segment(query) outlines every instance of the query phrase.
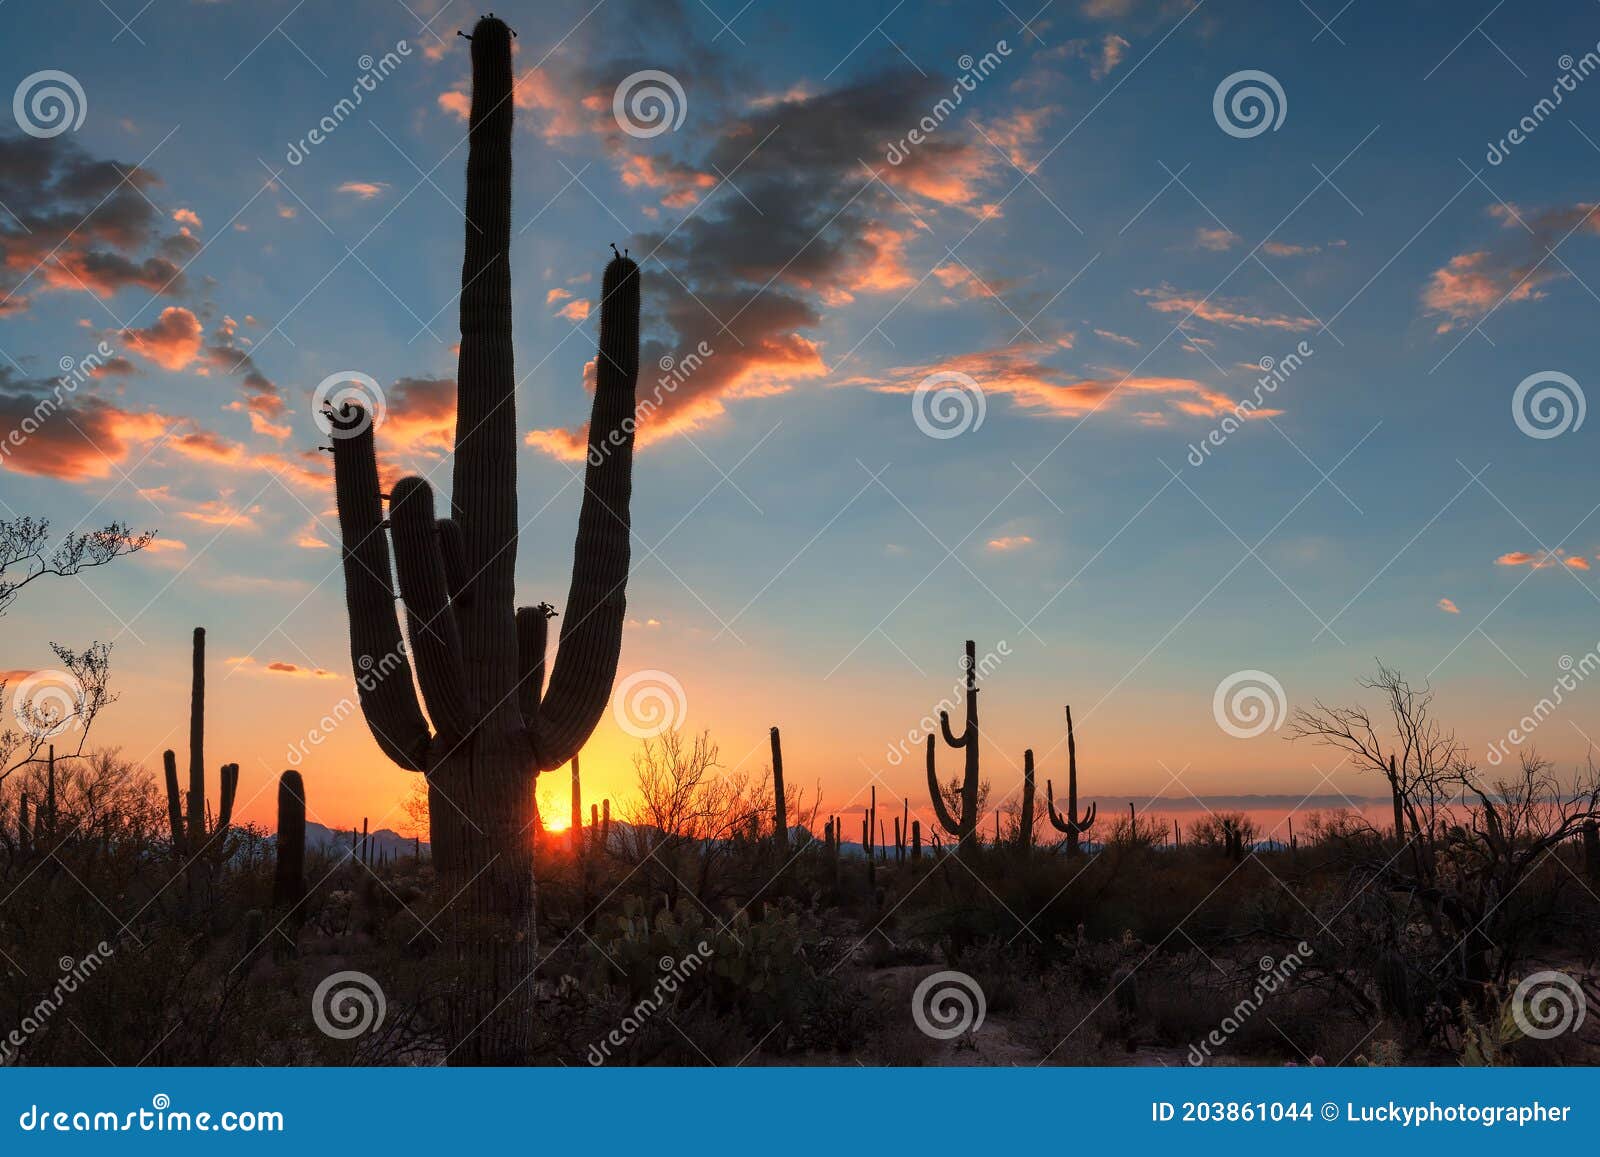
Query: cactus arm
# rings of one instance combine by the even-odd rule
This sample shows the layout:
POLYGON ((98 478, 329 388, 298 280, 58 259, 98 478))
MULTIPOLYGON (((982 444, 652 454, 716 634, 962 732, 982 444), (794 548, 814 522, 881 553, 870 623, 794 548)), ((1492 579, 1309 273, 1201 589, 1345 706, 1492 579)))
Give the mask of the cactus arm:
POLYGON ((1074 827, 1061 816, 1054 805, 1053 792, 1053 782, 1047 778, 1047 788, 1046 797, 1048 818, 1053 827, 1058 831, 1064 834, 1070 834, 1074 827))
POLYGON ((940 823, 950 834, 960 836, 961 825, 951 814, 945 803, 941 792, 936 769, 935 752, 936 743, 935 737, 930 734, 926 742, 926 765, 929 790, 935 812, 940 823))
POLYGON ((403 648, 393 592, 390 585, 390 555, 384 532, 373 436, 367 416, 352 406, 336 418, 333 450, 352 661, 362 711, 379 748, 402 769, 425 772, 431 737, 413 686, 410 665, 403 648))
POLYGON ((539 767, 547 769, 564 764, 591 734, 607 706, 615 676, 626 609, 625 589, 630 565, 631 535, 629 513, 639 338, 640 282, 638 266, 625 256, 610 261, 603 276, 599 349, 596 361, 596 388, 589 430, 590 444, 570 588, 548 691, 541 704, 537 746, 539 767))
POLYGON ((519 670, 517 693, 519 708, 525 724, 536 749, 538 745, 539 705, 543 694, 548 640, 548 620, 551 612, 548 604, 518 607, 515 620, 518 640, 519 670))
POLYGON ((169 749, 164 752, 163 759, 172 843, 174 850, 181 855, 183 851, 185 828, 184 814, 175 753, 169 749))
POLYGON ((459 525, 453 519, 443 518, 436 521, 439 549, 452 603, 463 609, 468 600, 469 572, 466 562, 465 547, 459 525))
POLYGON ((945 742, 949 747, 960 749, 973 739, 969 728, 959 739, 954 735, 950 726, 948 712, 940 711, 940 729, 945 742))
POLYGON ((450 608, 446 576, 436 528, 432 490, 422 479, 405 477, 394 485, 390 502, 390 519, 399 587, 407 610, 410 644, 423 699, 437 732, 453 740, 468 734, 474 714, 468 690, 460 638, 455 617, 450 608))
POLYGON ((489 17, 476 25, 471 43, 472 81, 460 314, 461 341, 458 361, 456 442, 453 466, 452 515, 461 530, 471 590, 459 624, 468 664, 469 692, 491 715, 513 707, 505 697, 515 684, 517 659, 514 626, 514 570, 518 533, 515 479, 517 443, 514 389, 511 280, 509 263, 513 109, 510 29, 501 21, 489 17))
POLYGON ((1097 814, 1097 803, 1091 802, 1088 807, 1081 820, 1076 821, 1076 825, 1080 834, 1086 833, 1094 824, 1097 814))
POLYGON ((229 763, 221 767, 221 793, 216 824, 216 833, 224 833, 230 825, 238 786, 239 767, 237 763, 229 763))

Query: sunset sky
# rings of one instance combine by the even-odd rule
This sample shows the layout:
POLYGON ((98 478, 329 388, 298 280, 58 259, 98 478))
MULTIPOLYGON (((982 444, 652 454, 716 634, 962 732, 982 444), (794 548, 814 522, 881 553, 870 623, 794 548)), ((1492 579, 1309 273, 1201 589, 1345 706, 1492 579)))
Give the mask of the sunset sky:
MULTIPOLYGON (((614 242, 642 260, 647 397, 665 359, 710 350, 643 425, 635 476, 633 580, 619 678, 664 671, 683 689, 684 728, 710 728, 728 766, 763 767, 769 724, 782 726, 788 776, 835 813, 857 808, 877 772, 880 803, 927 813, 920 746, 896 766, 887 753, 957 686, 963 640, 1000 657, 982 686, 984 768, 999 797, 1015 787, 1026 746, 1058 784, 1066 772, 1062 704, 1074 706, 1083 795, 1368 794, 1380 786, 1277 730, 1237 739, 1214 718, 1213 693, 1234 672, 1268 672, 1293 706, 1350 699, 1378 658, 1437 688, 1439 709, 1480 757, 1600 641, 1597 419, 1539 438, 1513 412, 1519 382, 1553 372, 1593 389, 1600 232, 1600 78, 1572 79, 1600 40, 1600 5, 1414 5, 1167 0, 894 1, 504 2, 494 10, 519 32, 513 266, 521 453, 519 603, 565 600, 576 521, 598 275, 614 242), (1268 73, 1283 91, 1282 123, 1253 136, 1224 132, 1212 101, 1223 79, 1246 69, 1268 73), (947 438, 926 434, 914 389, 935 372, 966 374, 982 392, 983 420, 947 438), (625 132, 613 108, 619 84, 647 69, 676 81, 682 121, 650 137, 625 132), (1291 353, 1302 361, 1220 445, 1192 452, 1291 353), (956 109, 934 110, 991 53, 956 109)), ((69 73, 84 94, 81 126, 39 137, 0 115, 0 425, 13 430, 62 371, 106 343, 113 355, 39 430, 0 459, 0 514, 48 515, 59 530, 117 519, 161 531, 154 548, 105 570, 28 588, 4 619, 0 671, 49 667, 49 644, 112 640, 117 702, 94 735, 157 768, 161 749, 185 743, 189 629, 209 628, 209 755, 240 762, 242 818, 267 823, 286 754, 352 689, 330 470, 310 396, 328 375, 357 370, 380 383, 388 409, 377 439, 386 470, 448 473, 460 260, 470 7, 458 1, 12 0, 0 8, 0 96, 47 69, 69 73)), ((387 764, 358 718, 341 725, 303 765, 314 820, 398 827, 410 776, 387 764)), ((1539 750, 1569 766, 1584 759, 1600 689, 1581 685, 1533 736, 1539 750)), ((584 754, 587 796, 627 797, 633 739, 609 712, 584 754)))

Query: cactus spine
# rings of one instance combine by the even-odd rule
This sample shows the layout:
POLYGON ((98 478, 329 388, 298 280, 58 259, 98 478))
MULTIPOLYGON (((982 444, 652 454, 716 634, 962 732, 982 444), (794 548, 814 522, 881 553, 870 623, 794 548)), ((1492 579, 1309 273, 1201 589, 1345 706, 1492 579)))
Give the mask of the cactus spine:
POLYGON ((945 742, 950 746, 965 751, 965 762, 958 816, 952 816, 944 801, 936 770, 935 737, 930 735, 927 741, 927 770, 929 791, 937 818, 947 831, 957 838, 959 852, 966 857, 975 857, 979 852, 977 831, 980 769, 978 740, 979 732, 976 678, 975 645, 973 639, 965 642, 965 721, 963 733, 958 739, 949 726, 948 712, 940 711, 940 728, 945 742))
POLYGON ((1065 708, 1067 725, 1069 773, 1068 780, 1068 808, 1064 818, 1054 806, 1053 785, 1047 778, 1047 809, 1051 825, 1065 835, 1069 854, 1075 854, 1079 851, 1080 839, 1094 824, 1097 814, 1097 804, 1091 801, 1081 818, 1078 813, 1077 800, 1077 777, 1075 735, 1069 706, 1065 708))
POLYGON ((515 607, 517 429, 511 317, 510 235, 513 108, 512 30, 493 16, 477 21, 470 39, 472 68, 455 450, 449 519, 435 519, 433 489, 421 478, 402 479, 393 486, 385 525, 370 417, 350 404, 331 416, 352 657, 357 671, 382 673, 360 681, 361 705, 377 744, 398 766, 427 774, 432 805, 430 835, 444 896, 459 896, 449 908, 461 974, 446 1014, 457 1060, 468 1063, 525 1061, 533 1028, 530 976, 536 956, 532 846, 527 834, 537 823, 532 778, 571 761, 606 709, 620 651, 630 553, 629 515, 639 334, 640 280, 637 264, 620 255, 605 268, 588 460, 569 591, 556 660, 545 685, 549 606, 515 607), (421 701, 414 689, 389 578, 391 537, 421 701))
POLYGON ((230 826, 238 785, 238 764, 224 764, 220 770, 221 788, 215 820, 208 839, 204 759, 205 695, 205 628, 197 627, 193 630, 190 718, 189 780, 187 794, 180 794, 175 752, 168 750, 162 753, 173 847, 179 857, 194 858, 214 846, 219 855, 230 826))

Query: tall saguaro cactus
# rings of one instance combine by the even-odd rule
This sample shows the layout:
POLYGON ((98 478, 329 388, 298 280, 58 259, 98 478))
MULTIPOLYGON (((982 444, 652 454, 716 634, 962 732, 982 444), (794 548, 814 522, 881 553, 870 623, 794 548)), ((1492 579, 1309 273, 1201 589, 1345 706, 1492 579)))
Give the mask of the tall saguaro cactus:
POLYGON ((1062 816, 1054 806, 1053 785, 1047 778, 1047 808, 1051 824, 1066 836, 1069 853, 1076 854, 1079 849, 1080 839, 1094 824, 1097 813, 1097 804, 1091 802, 1083 815, 1079 817, 1077 803, 1077 778, 1075 737, 1070 709, 1067 705, 1066 710, 1069 769, 1068 784, 1068 805, 1066 815, 1062 816))
POLYGON ((1035 798, 1036 791, 1034 754, 1031 748, 1024 751, 1024 781, 1019 823, 1018 845, 1024 855, 1030 854, 1033 846, 1034 836, 1035 798))
POLYGON ((276 856, 273 899, 273 907, 284 914, 291 927, 298 927, 300 920, 300 905, 305 895, 304 866, 306 842, 306 799, 303 778, 297 770, 287 770, 280 776, 277 806, 276 856))
POLYGON ((938 820, 949 833, 957 838, 960 854, 974 858, 979 852, 979 841, 976 835, 980 792, 979 731, 976 678, 975 641, 967 640, 965 646, 965 720, 963 733, 958 739, 950 728, 948 712, 940 711, 940 728, 947 745, 965 751, 965 764, 958 816, 953 816, 944 801, 936 769, 935 736, 929 735, 927 741, 927 765, 928 787, 938 820))
POLYGON ((180 791, 176 755, 172 750, 164 751, 163 760, 173 849, 181 857, 196 857, 208 850, 219 854, 230 825, 237 792, 239 768, 237 764, 224 764, 220 770, 220 793, 217 812, 208 838, 205 790, 204 741, 205 721, 205 627, 195 627, 192 639, 192 669, 190 707, 188 789, 186 793, 180 791))
POLYGON ((788 820, 780 732, 778 726, 771 726, 770 731, 771 755, 775 808, 775 820, 774 833, 775 845, 780 855, 786 855, 788 848, 788 820))
POLYGON ((511 29, 491 16, 478 21, 471 37, 472 76, 454 463, 449 518, 436 519, 433 490, 423 478, 404 478, 393 485, 385 524, 370 417, 353 405, 330 414, 352 647, 363 711, 378 745, 396 764, 428 775, 433 853, 449 910, 461 970, 449 1005, 450 1057, 459 1064, 525 1060, 531 1041, 531 986, 536 937, 532 867, 535 775, 570 762, 607 707, 620 651, 630 553, 629 511, 639 334, 640 278, 637 263, 618 255, 604 270, 588 459, 570 583, 555 664, 545 685, 549 605, 515 607, 517 433, 510 268, 511 160, 513 116, 511 29), (388 555, 391 538, 408 627, 409 656, 403 648, 388 555))

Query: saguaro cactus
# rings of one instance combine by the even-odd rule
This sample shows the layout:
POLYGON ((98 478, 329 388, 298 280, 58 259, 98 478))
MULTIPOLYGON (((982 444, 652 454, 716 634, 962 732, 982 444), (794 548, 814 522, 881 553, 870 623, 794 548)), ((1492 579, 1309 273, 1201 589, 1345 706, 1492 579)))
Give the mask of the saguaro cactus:
POLYGON ((980 850, 977 829, 980 789, 979 732, 976 678, 975 642, 967 639, 965 646, 965 724, 961 737, 956 737, 950 728, 948 712, 940 711, 940 728, 947 745, 965 751, 965 767, 958 815, 953 816, 944 801, 936 769, 934 736, 930 735, 927 741, 927 770, 929 791, 937 818, 947 831, 957 838, 960 854, 974 858, 980 850))
POLYGON ((280 777, 277 805, 276 863, 275 868, 273 902, 274 909, 289 914, 291 925, 299 923, 294 917, 305 894, 304 871, 306 836, 306 800, 303 779, 298 771, 286 770, 280 777))
POLYGON ((774 842, 779 854, 786 854, 788 849, 788 824, 780 734, 778 726, 771 726, 770 732, 771 755, 775 808, 774 842))
POLYGON ((571 797, 569 827, 569 842, 570 850, 575 860, 584 859, 584 839, 580 761, 578 753, 574 753, 570 764, 571 778, 571 797))
POLYGON ((193 630, 190 720, 189 775, 187 793, 180 796, 176 756, 170 749, 162 753, 173 849, 180 857, 195 857, 208 850, 220 854, 229 828, 238 785, 238 764, 224 764, 220 770, 221 786, 217 812, 208 838, 205 790, 204 742, 205 716, 205 628, 197 627, 193 630))
POLYGON ((1019 822, 1018 845, 1024 855, 1029 855, 1033 845, 1035 813, 1035 763, 1033 749, 1024 749, 1024 781, 1019 822))
POLYGON ((517 422, 515 411, 510 267, 511 156, 513 120, 511 30, 492 16, 474 26, 456 424, 450 519, 435 519, 433 490, 423 478, 402 478, 392 489, 384 523, 370 418, 354 404, 330 414, 353 662, 360 673, 360 703, 377 744, 397 765, 428 775, 433 849, 444 895, 455 897, 449 909, 461 972, 447 1016, 453 1059, 467 1064, 525 1060, 531 1039, 531 984, 536 944, 531 832, 535 827, 534 776, 569 762, 594 729, 609 700, 620 650, 630 553, 629 513, 639 336, 640 278, 637 263, 619 254, 604 270, 589 449, 570 587, 556 661, 545 682, 549 605, 515 607, 517 422), (412 663, 403 649, 390 568, 390 537, 408 623, 412 663))
POLYGON ((1097 813, 1097 804, 1091 802, 1082 817, 1078 816, 1077 797, 1077 778, 1075 736, 1069 705, 1066 711, 1068 739, 1069 775, 1068 780, 1068 805, 1066 815, 1062 816, 1055 807, 1052 782, 1047 778, 1047 811, 1052 826, 1065 835, 1069 854, 1077 854, 1080 844, 1080 838, 1094 824, 1097 813))

